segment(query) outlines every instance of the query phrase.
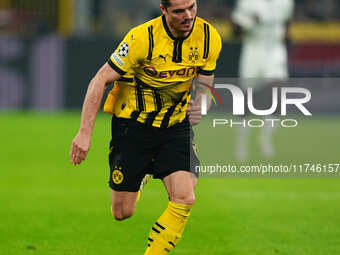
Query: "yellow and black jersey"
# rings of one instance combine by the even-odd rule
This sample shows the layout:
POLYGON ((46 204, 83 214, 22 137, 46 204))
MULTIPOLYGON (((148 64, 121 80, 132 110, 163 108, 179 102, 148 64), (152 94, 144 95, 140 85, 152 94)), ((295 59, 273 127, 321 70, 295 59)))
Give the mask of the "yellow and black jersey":
POLYGON ((212 75, 215 69, 217 60, 221 50, 221 39, 215 28, 201 18, 196 17, 192 30, 185 38, 175 38, 171 33, 168 27, 164 15, 134 28, 129 32, 111 56, 108 62, 115 71, 122 75, 121 79, 116 82, 105 103, 104 111, 122 118, 131 118, 143 123, 157 127, 165 128, 181 122, 186 118, 186 106, 190 100, 190 88, 192 80, 199 74, 212 75))

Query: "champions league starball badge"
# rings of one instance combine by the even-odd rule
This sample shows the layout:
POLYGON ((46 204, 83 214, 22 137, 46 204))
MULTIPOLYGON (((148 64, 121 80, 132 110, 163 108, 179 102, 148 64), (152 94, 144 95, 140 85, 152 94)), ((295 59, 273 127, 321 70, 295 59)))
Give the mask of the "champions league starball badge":
POLYGON ((120 47, 118 51, 118 55, 121 57, 126 57, 128 54, 129 50, 129 46, 125 41, 120 47))

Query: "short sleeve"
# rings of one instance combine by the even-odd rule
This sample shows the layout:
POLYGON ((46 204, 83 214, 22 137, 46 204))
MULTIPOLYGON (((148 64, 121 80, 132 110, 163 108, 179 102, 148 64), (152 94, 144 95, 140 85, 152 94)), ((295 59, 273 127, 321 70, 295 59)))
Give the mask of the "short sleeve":
POLYGON ((117 48, 110 57, 108 63, 115 71, 121 75, 123 75, 133 68, 141 61, 142 61, 146 53, 145 52, 146 47, 145 46, 145 42, 143 34, 135 28, 130 31, 124 38, 117 48))
POLYGON ((201 67, 201 68, 198 72, 199 74, 208 75, 212 75, 214 72, 216 68, 216 64, 220 54, 222 46, 222 42, 221 38, 219 34, 216 30, 215 28, 211 27, 211 37, 209 53, 207 61, 205 65, 201 67))

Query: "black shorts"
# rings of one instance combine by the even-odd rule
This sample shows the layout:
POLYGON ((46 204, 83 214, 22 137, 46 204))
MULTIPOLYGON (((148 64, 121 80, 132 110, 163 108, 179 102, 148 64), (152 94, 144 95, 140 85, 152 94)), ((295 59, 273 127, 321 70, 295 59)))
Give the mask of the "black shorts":
POLYGON ((193 144, 193 132, 187 118, 181 123, 175 125, 168 128, 159 128, 148 126, 131 119, 116 118, 114 115, 112 121, 112 139, 110 143, 110 152, 109 156, 110 172, 109 186, 116 191, 129 191, 134 192, 138 191, 142 180, 146 174, 152 174, 154 178, 162 179, 172 173, 181 170, 192 172, 198 175, 193 169, 200 164, 193 144))

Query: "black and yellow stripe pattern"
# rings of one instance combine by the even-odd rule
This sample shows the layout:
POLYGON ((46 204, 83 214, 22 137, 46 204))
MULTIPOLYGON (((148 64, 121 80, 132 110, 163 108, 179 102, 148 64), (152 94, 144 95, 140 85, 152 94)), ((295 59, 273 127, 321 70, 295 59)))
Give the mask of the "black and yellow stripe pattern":
POLYGON ((144 255, 167 254, 176 246, 181 238, 187 221, 190 215, 192 205, 186 205, 173 202, 169 200, 168 207, 152 227, 148 237, 148 247, 144 255))
POLYGON ((167 240, 172 236, 165 233, 170 230, 168 230, 163 226, 157 222, 156 222, 151 229, 148 239, 148 247, 149 247, 154 244, 155 240, 162 240, 163 249, 167 252, 169 252, 174 248, 177 246, 173 243, 176 241, 167 240))
POLYGON ((186 37, 176 38, 171 33, 164 16, 161 16, 137 27, 129 32, 108 61, 109 65, 117 72, 122 75, 121 79, 115 83, 115 87, 110 93, 105 105, 105 111, 122 118, 131 118, 151 126, 165 128, 169 127, 184 120, 186 116, 186 108, 190 100, 190 86, 192 81, 198 74, 213 75, 221 48, 221 40, 219 35, 213 27, 201 18, 196 17, 193 28, 186 37))
POLYGON ((166 89, 157 89, 150 86, 142 82, 142 81, 135 77, 136 82, 135 99, 136 110, 133 111, 130 116, 133 119, 137 120, 150 126, 155 126, 163 128, 166 128, 173 124, 176 120, 180 123, 186 115, 185 110, 190 97, 190 93, 188 92, 175 93, 171 94, 167 93, 166 89))
POLYGON ((149 44, 149 48, 147 60, 149 60, 149 62, 152 58, 152 55, 154 46, 153 33, 153 27, 152 25, 148 27, 149 44))

